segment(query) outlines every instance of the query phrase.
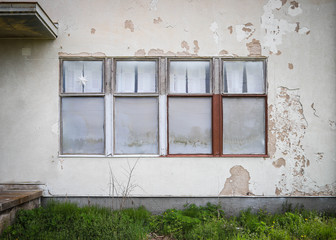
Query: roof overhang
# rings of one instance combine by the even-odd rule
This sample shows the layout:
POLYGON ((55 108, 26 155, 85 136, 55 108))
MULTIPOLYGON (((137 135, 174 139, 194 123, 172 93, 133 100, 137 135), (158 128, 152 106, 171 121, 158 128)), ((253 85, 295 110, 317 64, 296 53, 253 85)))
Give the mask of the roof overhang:
POLYGON ((57 27, 51 20, 45 12, 40 6, 37 2, 0 2, 0 39, 6 38, 9 39, 55 39, 57 36, 57 27))

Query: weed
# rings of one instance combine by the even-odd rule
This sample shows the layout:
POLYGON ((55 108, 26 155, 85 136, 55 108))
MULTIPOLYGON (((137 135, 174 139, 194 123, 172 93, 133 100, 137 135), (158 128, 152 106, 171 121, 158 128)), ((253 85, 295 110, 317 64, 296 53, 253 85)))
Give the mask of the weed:
POLYGON ((79 208, 75 204, 50 202, 46 207, 30 210, 23 210, 18 213, 15 224, 5 230, 0 239, 78 239, 152 239, 151 236, 165 236, 171 239, 211 239, 215 240, 236 239, 273 239, 277 240, 304 239, 319 239, 323 240, 336 239, 336 218, 328 214, 323 214, 312 211, 307 211, 301 208, 286 208, 290 211, 279 214, 271 214, 264 210, 260 210, 257 214, 252 213, 250 209, 241 212, 238 217, 226 217, 219 205, 208 204, 204 206, 197 206, 193 204, 186 204, 183 210, 169 209, 160 215, 152 215, 145 208, 113 210, 94 206, 79 208))

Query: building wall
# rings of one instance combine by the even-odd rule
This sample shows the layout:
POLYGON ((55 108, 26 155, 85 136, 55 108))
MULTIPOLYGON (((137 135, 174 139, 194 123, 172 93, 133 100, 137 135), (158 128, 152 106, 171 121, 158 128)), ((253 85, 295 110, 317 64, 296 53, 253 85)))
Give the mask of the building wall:
POLYGON ((132 166, 130 195, 143 196, 208 196, 231 195, 282 196, 315 196, 336 195, 336 83, 335 79, 336 67, 335 61, 336 33, 335 22, 336 2, 332 0, 289 1, 285 0, 231 1, 210 0, 154 0, 94 1, 86 0, 60 1, 44 0, 39 2, 41 6, 53 20, 59 23, 58 39, 54 40, 0 40, 0 183, 34 182, 44 184, 44 196, 82 196, 87 195, 110 196, 115 189, 120 193, 126 188, 132 166), (59 58, 65 56, 222 56, 229 57, 268 56, 267 80, 268 88, 268 140, 269 158, 205 158, 141 157, 137 158, 113 157, 59 157, 59 75, 59 58), (112 178, 117 184, 112 187, 112 178))

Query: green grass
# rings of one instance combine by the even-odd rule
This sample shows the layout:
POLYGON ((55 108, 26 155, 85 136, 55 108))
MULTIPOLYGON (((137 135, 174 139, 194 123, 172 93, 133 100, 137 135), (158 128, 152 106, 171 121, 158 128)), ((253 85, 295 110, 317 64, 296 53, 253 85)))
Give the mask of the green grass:
POLYGON ((282 214, 270 214, 265 211, 261 210, 256 214, 252 214, 250 210, 242 211, 238 217, 225 217, 224 213, 219 206, 210 204, 200 207, 193 204, 185 206, 183 210, 170 209, 159 215, 152 215, 144 207, 114 211, 108 209, 93 206, 80 208, 70 203, 58 203, 52 202, 45 207, 32 210, 24 210, 19 212, 16 218, 15 224, 5 230, 0 239, 98 239, 154 239, 150 236, 166 236, 172 239, 277 239, 336 239, 336 220, 335 216, 299 209, 292 210, 288 208, 282 214))

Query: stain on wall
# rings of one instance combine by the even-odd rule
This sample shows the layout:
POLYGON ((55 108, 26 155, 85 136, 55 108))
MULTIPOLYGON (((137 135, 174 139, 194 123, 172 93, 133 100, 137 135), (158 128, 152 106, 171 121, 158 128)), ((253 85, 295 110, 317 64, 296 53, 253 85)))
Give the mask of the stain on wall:
POLYGON ((293 64, 292 63, 288 63, 288 67, 291 71, 293 68, 293 64))
POLYGON ((227 178, 225 182, 224 187, 220 193, 220 195, 239 196, 241 196, 254 195, 250 192, 249 187, 250 175, 248 171, 243 167, 240 165, 236 165, 230 169, 230 174, 232 175, 228 178, 227 178))
POLYGON ((158 24, 162 22, 162 19, 159 17, 155 19, 153 19, 153 23, 155 24, 158 24))
POLYGON ((133 54, 136 56, 145 56, 146 55, 146 51, 144 49, 140 49, 138 50, 133 54))
POLYGON ((124 28, 127 29, 128 29, 132 32, 134 32, 134 25, 132 21, 133 20, 125 20, 124 24, 124 28))
POLYGON ((284 158, 280 158, 275 161, 273 161, 272 165, 277 168, 279 168, 283 166, 286 166, 286 162, 284 158))
POLYGON ((181 47, 186 49, 187 52, 190 48, 187 42, 186 41, 182 41, 181 43, 181 47))

